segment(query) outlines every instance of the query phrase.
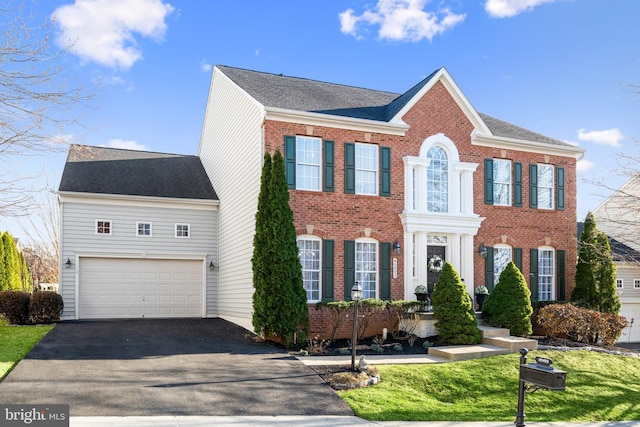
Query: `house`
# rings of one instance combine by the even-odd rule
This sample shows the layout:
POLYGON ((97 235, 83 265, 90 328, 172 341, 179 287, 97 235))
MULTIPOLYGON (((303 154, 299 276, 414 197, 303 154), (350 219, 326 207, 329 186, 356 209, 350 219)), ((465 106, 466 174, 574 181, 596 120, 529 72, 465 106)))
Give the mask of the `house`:
POLYGON ((638 237, 640 233, 640 212, 638 208, 638 197, 640 197, 640 174, 635 174, 625 184, 615 191, 602 203, 593 212, 598 229, 608 235, 616 269, 616 283, 622 304, 620 314, 628 319, 629 325, 623 332, 618 342, 640 342, 640 241, 638 237))
MULTIPOLYGON (((347 299, 356 280, 364 287, 364 296, 385 299, 415 299, 414 288, 426 284, 431 291, 437 278, 441 261, 452 261, 470 293, 481 284, 492 288, 509 260, 514 260, 527 278, 535 300, 564 300, 572 289, 575 272, 576 164, 584 150, 477 112, 444 67, 436 71, 401 95, 386 92, 217 65, 214 70, 198 154, 221 201, 219 216, 219 316, 251 329, 252 278, 251 265, 252 243, 263 153, 279 149, 285 158, 291 205, 295 219, 309 303, 347 299)), ((319 311, 310 310, 313 332, 329 322, 319 311)))
POLYGON ((217 270, 208 267, 217 265, 218 249, 218 199, 198 157, 71 145, 59 188, 60 230, 60 290, 64 303, 63 319, 167 317, 211 317, 217 315, 217 270))
MULTIPOLYGON (((216 231, 215 242, 193 249, 207 278, 202 293, 216 303, 200 315, 215 315, 252 330, 252 254, 255 217, 264 152, 282 151, 310 308, 320 301, 349 299, 351 286, 357 281, 364 289, 364 296, 385 299, 415 299, 414 287, 425 284, 431 292, 443 262, 450 261, 460 274, 470 294, 480 284, 492 288, 509 260, 513 260, 525 274, 535 300, 563 300, 570 295, 575 274, 576 240, 576 162, 584 152, 579 148, 477 112, 445 68, 437 70, 413 87, 400 94, 218 65, 213 72, 198 156, 217 197, 210 199, 201 194, 188 200, 151 195, 154 202, 171 209, 173 203, 192 203, 209 212, 216 231), (203 267, 211 256, 217 268, 213 275, 203 267)), ((105 237, 96 234, 97 220, 112 218, 129 211, 120 204, 121 195, 113 194, 116 184, 104 182, 85 192, 61 187, 63 229, 74 229, 79 216, 71 216, 70 202, 77 203, 82 217, 93 221, 71 242, 63 235, 62 260, 73 259, 72 268, 63 271, 63 297, 68 291, 83 294, 83 278, 74 277, 75 265, 102 246, 105 237), (99 202, 104 203, 89 213, 85 209, 99 202), (85 246, 80 247, 81 234, 88 234, 85 246)), ((145 203, 146 195, 136 194, 132 202, 141 210, 125 216, 131 227, 161 207, 145 203)), ((310 309, 312 332, 326 329, 329 319, 320 311, 310 309)), ((145 243, 154 243, 155 235, 150 240, 126 236, 127 248, 134 244, 143 254, 145 243)), ((184 210, 179 215, 195 214, 198 209, 184 210)), ((107 162, 103 173, 115 174, 107 162)), ((171 246, 175 251, 191 249, 171 246)), ((190 242, 176 238, 174 243, 190 242)), ((161 223, 169 218, 153 219, 161 223)))

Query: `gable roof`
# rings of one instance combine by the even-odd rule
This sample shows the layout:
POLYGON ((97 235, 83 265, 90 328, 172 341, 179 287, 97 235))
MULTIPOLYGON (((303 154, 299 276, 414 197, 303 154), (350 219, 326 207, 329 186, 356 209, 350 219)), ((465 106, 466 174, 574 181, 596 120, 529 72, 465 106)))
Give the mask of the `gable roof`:
MULTIPOLYGON (((405 107, 415 101, 415 97, 427 86, 443 74, 449 75, 444 68, 438 69, 404 93, 400 94, 283 75, 249 70, 221 65, 216 65, 218 69, 263 106, 303 112, 321 113, 330 115, 389 122, 405 107)), ((568 148, 572 145, 511 124, 485 114, 477 113, 483 123, 493 136, 510 139, 534 141, 568 148)))
MULTIPOLYGON (((620 262, 635 263, 640 262, 640 252, 615 239, 607 235, 608 240, 610 245, 611 252, 614 262, 620 262)), ((580 237, 584 228, 584 222, 577 222, 577 231, 578 247, 580 242, 580 237)))
POLYGON ((59 192, 69 192, 160 197, 186 199, 219 200, 199 158, 195 156, 128 150, 79 145, 70 145, 68 156, 59 187, 59 192))

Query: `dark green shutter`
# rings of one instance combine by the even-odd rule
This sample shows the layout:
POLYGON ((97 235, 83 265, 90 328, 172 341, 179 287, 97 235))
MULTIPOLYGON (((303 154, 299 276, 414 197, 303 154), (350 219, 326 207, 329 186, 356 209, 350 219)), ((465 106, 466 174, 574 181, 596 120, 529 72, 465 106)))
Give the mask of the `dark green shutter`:
POLYGON ((334 301, 334 240, 323 240, 323 267, 322 290, 322 301, 334 301))
POLYGON ((530 249, 530 282, 531 300, 534 302, 538 301, 539 296, 538 295, 538 249, 530 249))
POLYGON ((516 162, 514 164, 514 198, 513 202, 514 206, 518 207, 522 207, 522 163, 516 162))
POLYGON ((324 140, 324 148, 323 153, 324 157, 323 174, 323 191, 328 192, 334 192, 334 169, 335 165, 334 152, 334 141, 328 140, 324 140))
POLYGON ((344 148, 345 156, 344 163, 345 161, 344 171, 345 175, 344 184, 345 188, 344 189, 345 193, 350 194, 355 194, 355 144, 351 143, 345 143, 344 148))
POLYGON ((355 241, 344 241, 344 300, 347 301, 351 300, 351 289, 355 283, 355 241))
POLYGON ((565 179, 564 168, 560 167, 556 167, 556 206, 557 210, 565 210, 565 179))
POLYGON ((557 293, 556 300, 561 301, 565 301, 565 250, 557 250, 556 253, 556 273, 557 293))
POLYGON ((537 195, 537 165, 532 163, 529 167, 529 182, 530 180, 529 189, 529 199, 530 203, 529 204, 531 208, 537 208, 538 204, 537 195))
POLYGON ((487 247, 487 255, 485 259, 485 285, 490 292, 494 287, 494 252, 493 247, 487 247))
POLYGON ((494 201, 493 176, 493 159, 484 159, 484 202, 489 205, 493 205, 494 201))
POLYGON ((522 266, 523 258, 523 252, 522 248, 514 248, 513 257, 513 261, 517 268, 522 272, 523 264, 522 266))
POLYGON ((287 181, 288 188, 296 189, 296 140, 295 136, 284 136, 284 151, 285 173, 287 181))
POLYGON ((380 291, 379 296, 381 300, 391 300, 391 243, 386 242, 384 243, 380 243, 380 291))
POLYGON ((391 196, 391 162, 390 147, 380 147, 380 196, 391 196))

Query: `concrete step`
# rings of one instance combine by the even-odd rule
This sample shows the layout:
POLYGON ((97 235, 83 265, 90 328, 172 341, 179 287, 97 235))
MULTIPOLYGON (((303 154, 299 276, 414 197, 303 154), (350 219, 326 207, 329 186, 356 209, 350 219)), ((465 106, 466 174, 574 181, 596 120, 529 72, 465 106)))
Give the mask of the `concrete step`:
POLYGON ((483 338, 488 337, 509 337, 510 333, 509 329, 494 327, 484 325, 479 323, 478 327, 482 334, 483 338))
POLYGON ((433 347, 429 348, 429 356, 441 358, 450 361, 455 361, 468 360, 485 357, 511 353, 508 349, 491 345, 483 344, 477 345, 467 345, 453 346, 433 347))
POLYGON ((512 336, 500 336, 490 337, 484 336, 482 343, 485 344, 504 348, 512 352, 517 352, 522 348, 526 348, 529 350, 533 350, 537 349, 538 341, 534 339, 529 339, 520 337, 512 336))

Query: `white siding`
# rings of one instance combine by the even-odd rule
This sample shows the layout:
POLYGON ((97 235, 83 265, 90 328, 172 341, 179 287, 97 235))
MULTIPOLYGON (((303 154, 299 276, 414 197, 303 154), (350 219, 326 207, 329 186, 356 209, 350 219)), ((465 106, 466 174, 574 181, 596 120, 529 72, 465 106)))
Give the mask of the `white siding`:
POLYGON ((173 205, 169 203, 146 203, 142 201, 124 201, 102 197, 93 200, 61 195, 60 204, 61 212, 60 216, 61 238, 60 292, 64 301, 63 319, 74 319, 78 316, 76 301, 78 292, 76 288, 79 271, 77 267, 82 257, 102 257, 164 259, 185 259, 200 260, 206 275, 206 308, 205 317, 217 317, 218 302, 216 289, 218 269, 212 271, 207 267, 211 260, 218 266, 218 229, 217 206, 206 205, 190 206, 185 203, 173 205), (97 235, 95 229, 96 219, 111 220, 112 235, 97 235), (136 222, 152 222, 152 237, 136 236, 136 222), (190 223, 190 238, 175 238, 175 223, 190 223), (71 268, 66 268, 64 264, 68 258, 72 263, 71 268))
POLYGON ((255 228, 255 216, 260 185, 261 168, 264 153, 262 131, 264 111, 261 105, 215 68, 213 75, 200 144, 199 155, 220 200, 219 222, 220 267, 219 274, 219 316, 252 331, 252 300, 253 290, 251 261, 255 228))

